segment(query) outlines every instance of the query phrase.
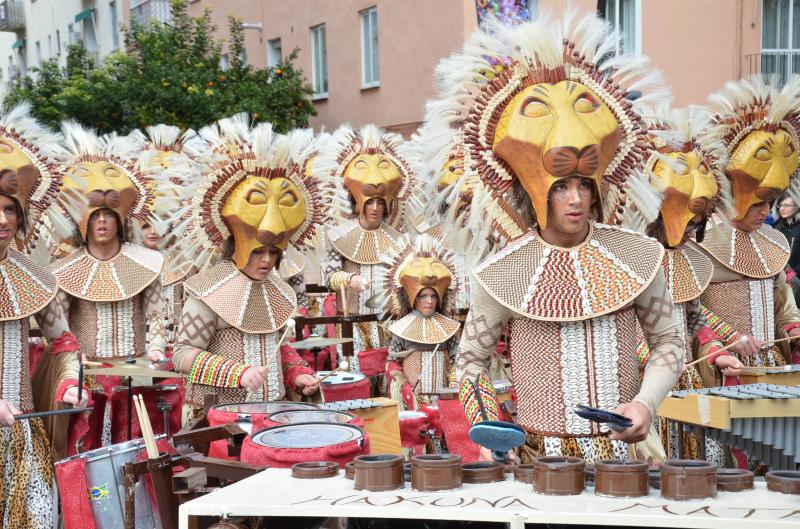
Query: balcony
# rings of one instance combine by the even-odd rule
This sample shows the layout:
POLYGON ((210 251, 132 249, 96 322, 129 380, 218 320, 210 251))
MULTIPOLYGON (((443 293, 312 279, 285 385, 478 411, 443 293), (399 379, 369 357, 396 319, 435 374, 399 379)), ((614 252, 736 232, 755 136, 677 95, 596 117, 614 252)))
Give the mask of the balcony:
POLYGON ((2 0, 0 3, 0 31, 9 32, 14 32, 20 30, 24 30, 26 26, 25 22, 24 1, 20 0, 2 0))
POLYGON ((146 27, 153 20, 163 24, 171 24, 172 21, 171 12, 170 0, 144 0, 130 8, 131 19, 131 23, 146 27))
POLYGON ((748 71, 751 75, 756 74, 772 75, 776 76, 784 83, 789 76, 796 73, 800 73, 800 50, 764 50, 759 54, 745 55, 748 71))

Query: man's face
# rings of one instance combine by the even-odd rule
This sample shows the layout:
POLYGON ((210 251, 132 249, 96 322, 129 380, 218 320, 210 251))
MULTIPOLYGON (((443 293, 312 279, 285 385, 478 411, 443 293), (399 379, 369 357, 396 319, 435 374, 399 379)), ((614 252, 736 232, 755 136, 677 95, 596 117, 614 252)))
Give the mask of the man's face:
POLYGON ((595 200, 594 193, 594 182, 588 178, 569 177, 560 179, 553 184, 548 195, 548 228, 552 228, 558 233, 566 235, 573 235, 579 233, 587 227, 591 210, 595 200))
POLYGON ((758 230, 764 223, 769 213, 769 202, 760 202, 751 206, 741 220, 737 222, 737 227, 746 232, 750 232, 758 230))
POLYGON ((117 216, 113 211, 103 208, 94 211, 89 218, 88 227, 88 236, 90 241, 99 244, 106 244, 118 238, 118 233, 119 225, 117 216))
POLYGON ((0 249, 5 250, 10 246, 16 234, 20 219, 19 220, 17 206, 13 199, 4 195, 0 195, 0 249))
POLYGON ((278 248, 271 246, 262 246, 255 249, 251 252, 247 264, 240 270, 250 278, 257 281, 263 281, 267 276, 275 267, 281 252, 278 248))
POLYGON ((384 199, 372 198, 365 203, 364 211, 361 217, 363 226, 368 229, 377 229, 383 220, 386 209, 384 199))

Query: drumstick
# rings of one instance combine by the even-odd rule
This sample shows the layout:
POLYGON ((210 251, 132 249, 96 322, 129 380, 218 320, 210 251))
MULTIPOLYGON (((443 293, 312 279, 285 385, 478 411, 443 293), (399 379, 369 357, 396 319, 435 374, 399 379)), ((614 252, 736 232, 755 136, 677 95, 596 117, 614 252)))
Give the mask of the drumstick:
POLYGON ((349 310, 346 293, 346 287, 342 286, 340 290, 342 300, 342 304, 343 314, 345 317, 349 317, 349 310))
POLYGON ((158 457, 158 452, 155 446, 155 442, 153 436, 150 423, 143 400, 141 395, 134 395, 134 403, 139 421, 142 435, 147 453, 149 459, 154 459, 158 457))
MULTIPOLYGON (((725 351, 729 349, 737 343, 743 339, 740 337, 735 341, 728 345, 719 349, 714 350, 703 356, 685 365, 684 367, 689 367, 698 363, 710 356, 725 351)), ((771 346, 776 344, 793 340, 800 338, 800 336, 793 336, 779 339, 764 343, 761 348, 762 349, 766 347, 771 346)))
POLYGON ((340 371, 345 370, 349 367, 347 361, 342 361, 335 369, 329 372, 325 375, 322 377, 318 378, 318 382, 320 383, 331 376, 340 371))

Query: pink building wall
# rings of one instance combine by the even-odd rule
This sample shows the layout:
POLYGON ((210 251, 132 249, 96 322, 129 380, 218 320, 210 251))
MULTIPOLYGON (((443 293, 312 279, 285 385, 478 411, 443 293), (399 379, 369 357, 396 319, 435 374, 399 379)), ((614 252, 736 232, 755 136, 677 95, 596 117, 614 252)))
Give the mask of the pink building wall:
MULTIPOLYGON (((325 22, 327 37, 329 98, 313 102, 318 114, 309 121, 315 129, 333 129, 348 121, 355 126, 372 123, 409 135, 423 118, 425 101, 433 95, 433 70, 439 59, 458 49, 476 26, 475 0, 199 0, 190 4, 190 12, 199 15, 206 6, 213 10, 213 19, 223 34, 227 34, 227 15, 234 14, 247 23, 263 23, 262 31, 247 29, 245 40, 249 63, 261 67, 267 64, 267 40, 280 37, 284 56, 295 47, 300 49, 297 63, 311 81, 311 27, 325 22), (361 89, 360 11, 377 5, 379 34, 380 88, 361 89)), ((640 0, 641 53, 650 57, 672 87, 676 106, 706 103, 709 94, 721 88, 726 81, 748 76, 758 63, 748 62, 760 52, 761 18, 761 0, 640 0)), ((585 11, 597 9, 597 0, 538 0, 539 9, 559 13, 569 5, 585 11)))

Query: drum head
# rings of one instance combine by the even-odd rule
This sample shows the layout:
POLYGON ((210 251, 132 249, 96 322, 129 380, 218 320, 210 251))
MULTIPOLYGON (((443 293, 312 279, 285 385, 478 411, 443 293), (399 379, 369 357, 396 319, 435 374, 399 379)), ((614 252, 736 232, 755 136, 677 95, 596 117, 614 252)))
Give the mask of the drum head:
POLYGON ((283 424, 316 423, 331 423, 342 424, 347 423, 354 419, 353 415, 346 413, 337 411, 317 410, 290 410, 288 411, 283 411, 271 414, 268 418, 272 421, 283 424))
POLYGON ((302 424, 291 424, 273 427, 262 430, 252 436, 252 441, 258 445, 273 448, 296 449, 306 449, 332 446, 356 440, 357 441, 363 439, 363 431, 358 427, 346 424, 316 423, 306 423, 302 424))
POLYGON ((240 414, 250 414, 255 413, 267 415, 283 411, 303 409, 318 409, 317 405, 312 403, 281 401, 276 401, 272 402, 250 402, 226 404, 214 406, 211 410, 217 410, 221 412, 226 412, 240 414))
MULTIPOLYGON (((336 372, 321 383, 324 385, 346 384, 358 382, 366 378, 366 375, 360 373, 340 372, 336 372)), ((320 377, 326 376, 330 371, 320 371, 316 374, 320 377)))

